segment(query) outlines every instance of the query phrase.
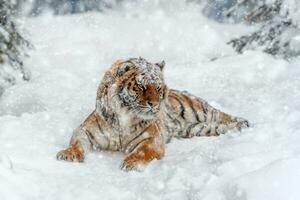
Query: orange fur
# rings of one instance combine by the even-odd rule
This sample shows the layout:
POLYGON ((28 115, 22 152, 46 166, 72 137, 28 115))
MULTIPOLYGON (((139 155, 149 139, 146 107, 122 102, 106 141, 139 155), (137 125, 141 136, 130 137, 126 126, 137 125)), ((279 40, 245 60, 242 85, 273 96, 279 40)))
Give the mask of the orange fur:
POLYGON ((84 151, 79 141, 74 142, 76 143, 70 145, 70 147, 66 149, 61 151, 57 154, 57 158, 63 157, 68 160, 73 161, 83 162, 84 158, 84 151))
POLYGON ((147 133, 148 132, 151 137, 150 137, 146 139, 142 142, 129 154, 128 154, 124 160, 123 167, 125 170, 138 169, 146 165, 151 161, 154 159, 158 159, 157 160, 161 159, 164 155, 165 150, 164 143, 163 139, 160 137, 158 128, 157 124, 155 124, 146 129, 147 133))

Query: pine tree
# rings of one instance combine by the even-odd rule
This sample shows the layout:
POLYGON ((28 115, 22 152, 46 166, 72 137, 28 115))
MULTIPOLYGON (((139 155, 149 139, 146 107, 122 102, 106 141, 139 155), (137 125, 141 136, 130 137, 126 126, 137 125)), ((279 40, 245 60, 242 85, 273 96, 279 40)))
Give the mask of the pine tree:
POLYGON ((16 78, 20 76, 24 80, 29 80, 29 74, 24 68, 22 60, 23 57, 26 56, 25 49, 30 46, 29 42, 25 39, 22 36, 18 31, 15 24, 13 20, 13 3, 9 0, 0 0, 0 96, 5 88, 16 83, 16 78))
POLYGON ((56 15, 61 15, 79 13, 90 11, 102 11, 105 9, 111 8, 115 6, 122 0, 32 0, 31 2, 26 4, 31 4, 32 9, 31 7, 30 15, 34 15, 32 16, 38 15, 44 12, 45 10, 50 12, 56 15))
MULTIPOLYGON (((300 55, 300 49, 294 39, 299 33, 299 27, 297 21, 292 17, 294 13, 297 9, 292 10, 286 5, 293 5, 290 0, 252 0, 250 4, 255 5, 245 16, 243 20, 247 23, 251 24, 256 23, 260 23, 260 27, 258 30, 246 35, 233 39, 228 42, 238 53, 242 53, 246 50, 253 49, 261 49, 265 52, 269 54, 278 56, 283 57, 287 59, 300 55)), ((229 18, 235 15, 236 12, 246 6, 247 3, 248 5, 250 1, 244 0, 238 3, 230 9, 228 11, 226 15, 229 18)), ((294 3, 294 6, 300 8, 297 3, 294 3)))

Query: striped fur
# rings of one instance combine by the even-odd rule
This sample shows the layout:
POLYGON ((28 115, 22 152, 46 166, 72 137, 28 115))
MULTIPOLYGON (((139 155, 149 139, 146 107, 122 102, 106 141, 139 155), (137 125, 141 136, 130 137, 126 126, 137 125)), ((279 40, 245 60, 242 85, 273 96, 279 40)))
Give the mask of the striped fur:
POLYGON ((97 92, 96 108, 78 128, 74 132, 70 143, 70 147, 65 150, 60 151, 57 155, 57 159, 62 160, 82 162, 86 153, 92 150, 99 150, 120 151, 126 153, 126 157, 122 165, 122 169, 127 170, 140 169, 154 159, 159 159, 163 157, 165 148, 164 145, 174 137, 179 138, 190 138, 196 136, 216 136, 234 129, 240 130, 245 127, 250 127, 247 120, 229 115, 214 108, 205 101, 188 93, 170 89, 166 87, 163 76, 163 72, 164 62, 160 63, 151 63, 142 58, 133 58, 126 60, 119 60, 114 63, 110 69, 106 72, 97 92))

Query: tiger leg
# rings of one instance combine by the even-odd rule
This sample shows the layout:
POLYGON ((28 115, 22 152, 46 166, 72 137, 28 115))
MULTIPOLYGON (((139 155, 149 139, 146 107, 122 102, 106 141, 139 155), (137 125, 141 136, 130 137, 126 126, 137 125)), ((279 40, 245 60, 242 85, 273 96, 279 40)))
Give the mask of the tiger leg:
POLYGON ((242 118, 232 116, 226 113, 220 111, 211 107, 207 109, 206 118, 205 116, 206 121, 202 122, 198 122, 192 123, 187 126, 186 133, 180 137, 189 138, 190 138, 194 136, 217 136, 221 134, 223 134, 230 130, 234 130, 235 129, 240 131, 242 128, 246 128, 250 126, 248 121, 242 118))
POLYGON ((144 139, 134 148, 132 152, 127 155, 122 164, 121 169, 125 171, 136 170, 140 170, 150 162, 154 159, 160 160, 164 155, 165 149, 164 143, 165 144, 163 137, 159 131, 155 126, 150 126, 146 131, 148 132, 151 137, 144 139))
POLYGON ((242 118, 232 116, 217 109, 212 106, 202 99, 192 95, 187 92, 182 92, 174 90, 170 90, 168 96, 168 105, 167 109, 170 114, 166 116, 170 123, 175 124, 179 127, 177 132, 174 137, 189 138, 196 136, 215 136, 226 133, 227 131, 235 129, 240 130, 243 128, 249 127, 249 122, 242 118))
POLYGON ((95 143, 94 136, 100 127, 99 122, 98 124, 97 115, 94 111, 92 114, 90 114, 81 126, 74 130, 73 135, 70 142, 70 146, 66 149, 58 152, 56 156, 58 160, 62 160, 76 162, 83 162, 86 153, 88 153, 94 144, 95 143))
POLYGON ((250 125, 248 121, 248 120, 238 117, 232 116, 226 113, 222 112, 218 110, 213 110, 212 113, 212 121, 208 123, 201 134, 207 136, 215 136, 226 133, 228 131, 232 130, 236 130, 241 131, 241 129, 246 128, 248 128, 250 125))
POLYGON ((91 144, 85 131, 84 130, 84 126, 81 126, 74 130, 73 135, 71 139, 69 147, 66 149, 59 151, 56 156, 58 160, 62 160, 74 162, 83 162, 85 155, 88 152, 91 145, 91 144))
POLYGON ((232 116, 226 113, 219 111, 219 116, 217 122, 219 124, 226 125, 227 127, 227 129, 235 129, 235 128, 240 131, 242 128, 246 128, 250 127, 250 125, 249 121, 243 118, 232 116))

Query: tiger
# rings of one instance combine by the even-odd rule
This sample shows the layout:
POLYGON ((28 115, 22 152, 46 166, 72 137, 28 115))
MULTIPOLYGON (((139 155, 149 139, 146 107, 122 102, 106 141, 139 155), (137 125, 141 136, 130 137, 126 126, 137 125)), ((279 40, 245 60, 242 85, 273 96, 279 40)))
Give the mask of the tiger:
POLYGON ((57 153, 57 159, 61 160, 77 162, 83 162, 88 152, 95 151, 119 151, 125 153, 125 158, 121 165, 121 169, 125 171, 133 170, 142 171, 153 159, 160 160, 165 154, 165 144, 169 143, 172 138, 191 138, 195 136, 217 136, 225 133, 231 130, 240 130, 250 126, 248 120, 230 115, 213 107, 204 100, 185 91, 180 91, 168 88, 165 83, 164 78, 164 73, 165 61, 154 63, 149 62, 145 59, 140 57, 136 58, 123 59, 115 61, 105 73, 97 91, 95 109, 73 133, 70 143, 68 148, 57 153))

